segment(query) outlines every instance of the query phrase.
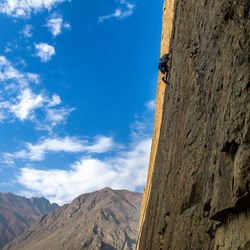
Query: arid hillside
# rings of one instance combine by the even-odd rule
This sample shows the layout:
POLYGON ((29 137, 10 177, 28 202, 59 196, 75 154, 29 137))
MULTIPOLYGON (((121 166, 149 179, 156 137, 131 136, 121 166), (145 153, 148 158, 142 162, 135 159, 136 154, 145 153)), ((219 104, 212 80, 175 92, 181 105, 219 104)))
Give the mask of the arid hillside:
POLYGON ((51 204, 47 199, 43 198, 34 198, 28 199, 24 197, 15 195, 11 193, 0 193, 0 250, 7 243, 24 232, 27 228, 39 218, 39 216, 52 211, 58 207, 57 203, 51 204))
POLYGON ((168 77, 168 85, 164 84, 159 76, 157 95, 155 126, 147 184, 143 199, 138 249, 142 250, 175 249, 200 249, 204 250, 219 249, 250 249, 250 119, 249 38, 250 21, 249 16, 249 1, 245 0, 198 1, 192 0, 165 1, 163 13, 162 48, 161 54, 170 53, 170 71, 168 77))
POLYGON ((73 200, 71 204, 64 205, 51 213, 43 216, 23 234, 5 247, 4 250, 11 249, 21 250, 48 249, 58 250, 69 249, 124 249, 131 250, 136 248, 142 194, 130 192, 125 190, 113 190, 109 188, 91 193, 81 195, 73 200))

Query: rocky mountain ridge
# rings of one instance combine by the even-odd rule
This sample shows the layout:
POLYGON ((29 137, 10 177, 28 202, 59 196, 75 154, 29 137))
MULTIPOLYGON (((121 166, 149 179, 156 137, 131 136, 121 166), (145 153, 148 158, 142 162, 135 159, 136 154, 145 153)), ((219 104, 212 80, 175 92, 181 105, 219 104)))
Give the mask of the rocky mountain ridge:
POLYGON ((0 249, 7 243, 24 232, 24 231, 42 215, 46 213, 50 212, 59 207, 56 203, 51 204, 47 199, 34 197, 30 199, 10 193, 0 193, 0 249))
POLYGON ((50 213, 43 216, 24 233, 20 236, 4 247, 4 250, 10 249, 27 250, 51 249, 55 250, 72 249, 135 249, 137 240, 141 202, 142 197, 142 193, 135 193, 124 190, 113 190, 109 188, 91 193, 81 195, 73 200, 71 204, 67 204, 50 213))

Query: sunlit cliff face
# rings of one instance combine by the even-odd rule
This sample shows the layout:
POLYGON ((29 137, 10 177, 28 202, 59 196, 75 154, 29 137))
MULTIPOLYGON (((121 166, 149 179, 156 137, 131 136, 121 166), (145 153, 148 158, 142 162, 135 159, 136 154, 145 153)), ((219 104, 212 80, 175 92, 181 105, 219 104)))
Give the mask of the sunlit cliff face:
POLYGON ((159 79, 156 103, 161 101, 162 105, 156 107, 156 116, 151 159, 148 175, 148 180, 143 201, 138 249, 228 249, 249 249, 249 206, 249 170, 249 84, 247 79, 249 64, 244 53, 249 53, 248 39, 245 32, 249 27, 248 15, 249 9, 246 0, 242 5, 229 3, 225 1, 215 2, 203 1, 175 2, 171 40, 165 35, 166 29, 164 25, 169 17, 168 12, 171 8, 169 0, 165 2, 163 16, 162 55, 166 53, 165 45, 170 44, 170 62, 169 85, 160 92, 162 83, 159 79))

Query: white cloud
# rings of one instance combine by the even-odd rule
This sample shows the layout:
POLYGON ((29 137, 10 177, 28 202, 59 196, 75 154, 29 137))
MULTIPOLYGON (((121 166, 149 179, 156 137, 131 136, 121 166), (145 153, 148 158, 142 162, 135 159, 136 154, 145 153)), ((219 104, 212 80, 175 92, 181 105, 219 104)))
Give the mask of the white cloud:
POLYGON ((84 152, 89 154, 98 153, 104 153, 109 151, 115 147, 119 147, 114 142, 112 137, 99 136, 95 137, 93 142, 79 140, 79 139, 75 137, 55 138, 49 138, 45 139, 34 145, 30 143, 26 143, 26 149, 12 154, 10 153, 3 153, 2 157, 5 162, 9 161, 13 161, 15 159, 21 159, 33 161, 40 161, 44 160, 46 154, 51 153, 65 152, 68 153, 75 153, 84 152))
POLYGON ((21 168, 16 180, 20 184, 24 187, 20 194, 29 194, 33 196, 44 196, 54 202, 62 204, 71 200, 82 193, 89 192, 109 186, 115 189, 126 189, 134 191, 145 186, 151 146, 151 139, 149 135, 152 131, 152 112, 147 112, 145 116, 137 117, 135 122, 131 127, 131 142, 127 148, 115 142, 112 137, 97 136, 92 140, 82 140, 76 137, 54 138, 44 138, 35 144, 26 143, 26 149, 12 154, 8 153, 6 161, 13 162, 18 158, 27 161, 39 161, 44 160, 47 154, 58 153, 78 153, 79 160, 74 163, 67 168, 63 165, 64 170, 55 168, 51 169, 37 169, 34 165, 21 168), (98 154, 110 152, 101 156, 98 154), (150 121, 146 118, 150 114, 150 121))
POLYGON ((4 53, 8 53, 12 51, 12 49, 6 46, 4 49, 4 53))
POLYGON ((12 155, 8 153, 2 153, 0 159, 0 161, 2 164, 10 166, 10 165, 14 165, 15 162, 14 161, 12 158, 12 155))
POLYGON ((47 61, 51 60, 52 56, 55 55, 55 51, 54 47, 48 44, 44 43, 38 43, 40 44, 35 44, 36 54, 37 57, 40 57, 41 62, 49 62, 47 61))
POLYGON ((63 19, 60 17, 56 18, 53 18, 49 19, 47 25, 50 31, 53 35, 54 36, 56 36, 61 33, 62 26, 63 22, 63 19))
POLYGON ((0 103, 0 122, 4 122, 8 117, 8 112, 5 110, 8 110, 10 107, 10 102, 8 101, 3 101, 1 102, 0 103))
POLYGON ((131 136, 135 139, 133 140, 138 140, 142 137, 146 136, 147 134, 147 132, 145 132, 147 129, 148 124, 147 124, 144 122, 138 120, 134 122, 131 126, 131 136))
POLYGON ((65 123, 67 119, 70 114, 74 109, 72 108, 70 109, 62 107, 60 108, 54 109, 50 109, 52 108, 46 110, 46 121, 48 124, 44 127, 45 124, 44 123, 42 127, 37 126, 39 130, 44 130, 44 128, 49 131, 58 124, 61 123, 65 123))
POLYGON ((22 121, 28 118, 32 113, 32 111, 43 106, 44 98, 40 94, 38 95, 34 94, 31 90, 27 88, 26 90, 25 88, 17 98, 20 101, 16 104, 11 106, 10 108, 11 110, 16 116, 18 118, 22 121))
POLYGON ((18 44, 14 43, 7 42, 6 46, 4 47, 4 51, 2 52, 7 53, 14 51, 13 50, 18 48, 18 44))
POLYGON ((33 36, 32 32, 30 31, 34 28, 33 27, 32 25, 25 25, 22 31, 21 32, 24 36, 28 38, 33 36))
POLYGON ((26 73, 26 75, 28 79, 30 82, 39 83, 39 79, 40 80, 38 75, 33 73, 28 73, 30 72, 26 73))
POLYGON ((16 79, 20 80, 20 79, 24 78, 24 75, 18 72, 9 62, 4 56, 0 56, 0 81, 3 81, 12 79, 16 79))
POLYGON ((32 12, 36 12, 41 11, 45 9, 50 10, 58 3, 60 3, 69 0, 0 0, 0 12, 15 17, 29 17, 31 13, 32 12))
POLYGON ((129 2, 125 0, 120 0, 119 2, 121 6, 122 7, 118 8, 112 13, 111 14, 99 17, 99 22, 104 22, 106 20, 115 18, 116 19, 122 19, 129 16, 133 14, 135 7, 135 5, 130 2, 129 2))
MULTIPOLYGON (((152 120, 148 123, 146 117, 141 117, 146 123, 137 120, 132 126, 131 144, 126 149, 115 142, 112 137, 97 136, 92 143, 88 141, 81 141, 76 138, 72 139, 77 141, 80 146, 79 151, 86 153, 81 158, 66 169, 36 169, 35 166, 22 168, 17 177, 17 182, 25 187, 20 194, 29 194, 33 196, 44 196, 54 202, 61 204, 68 202, 80 194, 97 190, 108 186, 115 189, 126 189, 134 191, 145 186, 149 159, 151 146, 151 139, 148 135, 150 133, 147 127, 151 127, 152 120), (104 158, 93 153, 104 153, 109 152, 104 158)), ((35 145, 31 145, 29 153, 34 156, 40 150, 40 158, 44 157, 45 151, 50 152, 65 148, 62 146, 51 147, 51 140, 46 139, 35 145)), ((56 138, 60 142, 64 141, 64 138, 56 138)), ((22 151, 20 155, 24 153, 22 151)))
POLYGON ((4 113, 0 111, 0 122, 3 122, 5 118, 4 114, 2 114, 4 113))
POLYGON ((63 27, 67 29, 70 29, 71 27, 70 23, 66 22, 64 22, 63 27))
POLYGON ((104 153, 110 151, 114 146, 114 142, 112 137, 98 136, 95 139, 95 143, 93 145, 87 146, 85 147, 85 151, 89 152, 90 153, 104 153))
POLYGON ((63 107, 61 99, 58 95, 55 94, 51 97, 49 97, 45 90, 38 90, 34 91, 34 86, 37 89, 40 79, 39 75, 30 72, 26 73, 20 71, 11 64, 5 56, 0 56, 0 82, 1 86, 0 91, 0 122, 9 121, 13 120, 13 116, 21 121, 28 120, 32 121, 35 125, 37 130, 47 130, 52 132, 53 128, 60 123, 65 123, 69 115, 74 109, 63 107), (38 110, 43 112, 37 112, 38 110))
POLYGON ((22 73, 20 72, 12 66, 10 62, 4 56, 0 56, 0 81, 13 80, 21 81, 25 81, 30 82, 28 81, 33 81, 37 82, 39 80, 39 76, 37 74, 27 73, 22 73))
POLYGON ((55 37, 61 33, 62 32, 62 28, 70 28, 70 24, 66 22, 64 22, 61 16, 58 16, 54 15, 53 17, 49 19, 47 23, 47 27, 48 27, 50 31, 53 35, 55 37))
POLYGON ((53 98, 49 101, 48 107, 51 107, 56 106, 60 104, 61 104, 61 100, 59 96, 55 94, 51 97, 53 98))
POLYGON ((152 100, 146 103, 146 107, 151 111, 154 111, 155 109, 155 100, 152 100))
POLYGON ((0 81, 4 83, 6 86, 6 82, 9 80, 13 80, 17 81, 20 88, 26 87, 28 84, 33 82, 38 83, 39 81, 39 77, 37 74, 29 73, 23 73, 19 71, 15 68, 12 65, 6 58, 6 57, 0 55, 0 81))
POLYGON ((65 138, 46 139, 40 143, 36 145, 33 145, 29 143, 27 144, 28 150, 24 156, 21 158, 25 158, 27 157, 31 160, 39 161, 44 159, 46 153, 51 152, 64 152, 75 153, 83 151, 83 145, 81 141, 80 141, 76 138, 65 137, 65 138))
POLYGON ((117 189, 128 189, 134 191, 139 187, 145 186, 149 158, 151 143, 151 139, 144 138, 131 146, 131 150, 119 152, 116 156, 106 158, 103 160, 91 157, 87 158, 83 158, 79 161, 74 163, 69 170, 52 169, 50 170, 39 170, 32 168, 22 168, 19 176, 18 177, 18 182, 28 189, 34 195, 41 195, 47 197, 52 201, 61 204, 69 202, 74 198, 82 193, 89 192, 109 186, 109 187, 117 189))
POLYGON ((99 22, 103 22, 105 20, 113 18, 117 18, 121 17, 122 13, 122 11, 120 9, 116 9, 114 13, 104 16, 99 17, 99 22))

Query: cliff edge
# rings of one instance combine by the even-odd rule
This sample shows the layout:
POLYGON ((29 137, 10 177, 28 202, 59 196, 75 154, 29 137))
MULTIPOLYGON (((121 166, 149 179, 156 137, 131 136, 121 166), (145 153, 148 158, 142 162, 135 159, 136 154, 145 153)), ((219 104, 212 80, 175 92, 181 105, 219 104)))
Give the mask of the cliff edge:
POLYGON ((250 25, 249 16, 249 1, 245 0, 198 1, 192 0, 170 0, 164 2, 162 40, 162 54, 170 52, 170 71, 168 79, 169 85, 165 85, 159 76, 157 95, 155 124, 147 184, 143 198, 139 234, 138 249, 153 249, 250 249, 250 139, 249 68, 249 29, 250 25))

